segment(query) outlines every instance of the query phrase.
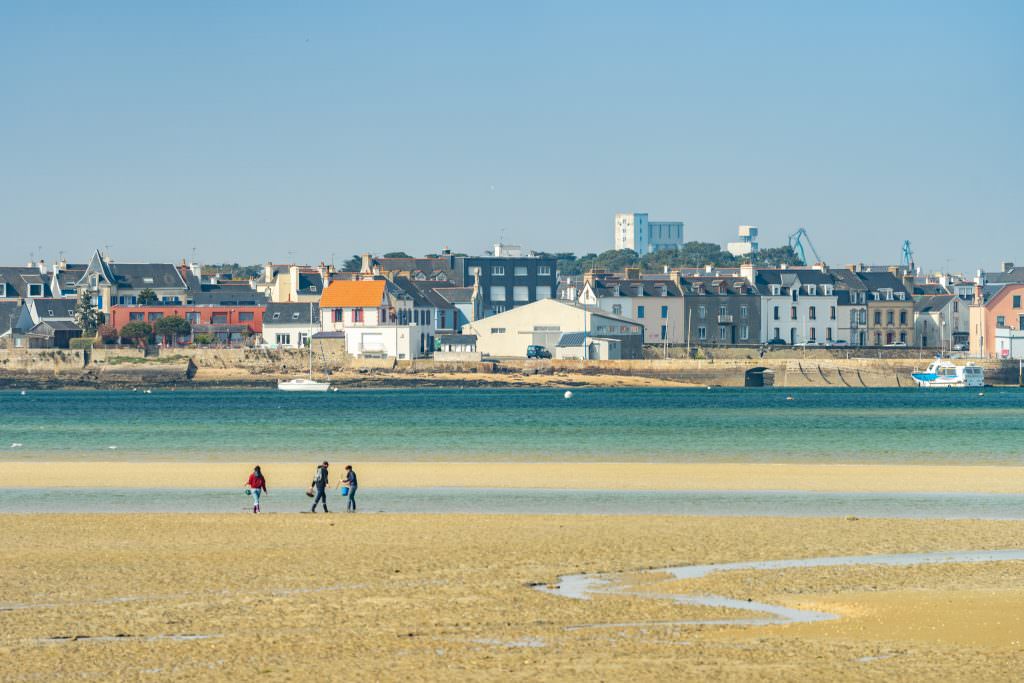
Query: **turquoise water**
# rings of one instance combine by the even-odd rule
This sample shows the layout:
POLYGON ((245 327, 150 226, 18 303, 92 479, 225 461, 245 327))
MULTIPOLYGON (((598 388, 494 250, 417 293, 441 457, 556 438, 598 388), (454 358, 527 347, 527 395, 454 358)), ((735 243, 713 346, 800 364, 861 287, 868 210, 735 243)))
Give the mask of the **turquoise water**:
POLYGON ((718 461, 1021 464, 1024 453, 1024 391, 1013 389, 959 390, 857 389, 578 389, 569 401, 558 388, 464 389, 347 390, 322 394, 287 394, 275 391, 165 391, 143 392, 69 391, 0 392, 0 458, 11 460, 58 459, 76 460, 311 461, 334 455, 348 460, 589 461, 712 462, 718 461))
MULTIPOLYGON (((361 488, 357 499, 362 513, 593 514, 650 515, 749 515, 969 519, 1024 519, 1024 494, 844 494, 782 491, 711 491, 703 492, 649 491, 632 492, 573 490, 456 488, 396 489, 361 488)), ((238 489, 0 489, 0 513, 90 512, 95 513, 165 512, 251 512, 251 499, 238 489)), ((276 489, 262 498, 262 510, 267 513, 292 513, 308 511, 311 502, 301 489, 276 489)), ((327 501, 332 512, 343 511, 345 499, 331 490, 327 501)))

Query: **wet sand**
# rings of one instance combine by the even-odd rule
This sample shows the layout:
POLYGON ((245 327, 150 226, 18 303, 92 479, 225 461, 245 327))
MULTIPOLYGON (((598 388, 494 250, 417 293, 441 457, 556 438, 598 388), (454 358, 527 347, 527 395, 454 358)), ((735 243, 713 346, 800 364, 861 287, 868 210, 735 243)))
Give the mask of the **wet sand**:
POLYGON ((0 563, 0 679, 13 681, 81 677, 105 680, 244 680, 261 675, 268 680, 628 680, 727 679, 887 680, 898 679, 1009 680, 1019 675, 1024 637, 1024 561, 899 567, 817 567, 764 572, 725 572, 679 583, 687 590, 836 613, 841 618, 827 622, 766 627, 657 625, 661 622, 730 616, 728 610, 622 596, 598 596, 584 602, 545 594, 533 588, 568 573, 626 571, 673 565, 908 552, 1017 548, 1024 537, 1023 522, 676 517, 389 515, 161 515, 9 515, 2 518, 4 562, 0 563), (647 623, 642 627, 587 628, 610 622, 647 623))
MULTIPOLYGON (((775 490, 828 492, 931 493, 1024 493, 1024 467, 998 466, 831 464, 698 463, 686 464, 637 463, 435 463, 355 462, 363 487, 398 488, 437 487, 592 489, 708 491, 775 490)), ((0 487, 214 488, 242 486, 254 463, 118 462, 54 462, 0 461, 0 487)), ((283 463, 261 462, 271 487, 295 488, 308 486, 317 463, 283 463)), ((335 477, 340 479, 344 462, 335 462, 335 477)))

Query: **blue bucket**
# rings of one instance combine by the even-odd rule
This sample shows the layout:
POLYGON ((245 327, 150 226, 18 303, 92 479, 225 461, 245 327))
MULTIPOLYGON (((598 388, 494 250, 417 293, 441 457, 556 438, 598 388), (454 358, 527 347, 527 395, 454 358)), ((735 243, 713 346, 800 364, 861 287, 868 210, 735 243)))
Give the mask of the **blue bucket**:
POLYGON ((347 496, 349 492, 349 488, 347 487, 342 487, 340 490, 340 494, 344 496, 347 496))

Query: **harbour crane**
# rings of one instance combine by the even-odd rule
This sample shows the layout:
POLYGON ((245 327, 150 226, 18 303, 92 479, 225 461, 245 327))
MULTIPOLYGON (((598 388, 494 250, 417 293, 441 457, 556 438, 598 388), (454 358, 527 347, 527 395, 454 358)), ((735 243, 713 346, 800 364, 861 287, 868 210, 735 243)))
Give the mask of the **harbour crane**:
POLYGON ((801 226, 796 232, 788 236, 788 243, 790 248, 798 255, 806 266, 808 264, 803 243, 804 240, 810 248, 815 259, 815 263, 821 263, 822 260, 815 248, 807 231, 801 226))
POLYGON ((912 249, 910 240, 905 240, 903 244, 900 264, 901 268, 904 267, 908 270, 913 270, 914 262, 912 249))

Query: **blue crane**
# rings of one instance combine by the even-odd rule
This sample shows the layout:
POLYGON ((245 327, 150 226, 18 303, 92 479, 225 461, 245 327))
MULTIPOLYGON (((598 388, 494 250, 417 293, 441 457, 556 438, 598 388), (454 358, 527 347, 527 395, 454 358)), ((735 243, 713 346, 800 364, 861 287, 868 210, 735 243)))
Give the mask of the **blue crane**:
POLYGON ((909 270, 912 270, 914 262, 913 257, 913 253, 910 240, 905 240, 903 244, 900 265, 901 267, 905 267, 909 270))
POLYGON ((809 265, 805 253, 803 242, 804 240, 810 248, 815 259, 815 263, 820 263, 822 260, 815 248, 807 231, 801 226, 796 232, 788 236, 788 242, 789 246, 800 258, 805 265, 809 265))

